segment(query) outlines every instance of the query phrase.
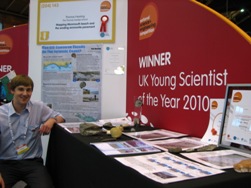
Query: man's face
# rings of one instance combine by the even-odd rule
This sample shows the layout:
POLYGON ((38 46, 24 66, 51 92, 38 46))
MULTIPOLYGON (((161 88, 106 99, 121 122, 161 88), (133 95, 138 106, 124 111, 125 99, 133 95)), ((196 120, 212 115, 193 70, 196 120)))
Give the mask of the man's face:
POLYGON ((20 105, 26 105, 30 99, 33 91, 31 86, 25 86, 21 85, 19 86, 18 86, 13 90, 11 92, 14 96, 13 95, 13 100, 20 105))

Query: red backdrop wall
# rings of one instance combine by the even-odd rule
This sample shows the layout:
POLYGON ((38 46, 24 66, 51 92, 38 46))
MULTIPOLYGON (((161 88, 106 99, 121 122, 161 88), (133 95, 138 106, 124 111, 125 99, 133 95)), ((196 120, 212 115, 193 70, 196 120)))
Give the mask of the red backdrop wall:
POLYGON ((148 124, 152 123, 156 127, 185 133, 195 136, 202 137, 206 130, 209 120, 209 115, 210 99, 215 98, 224 98, 225 94, 226 84, 231 83, 251 83, 249 62, 251 58, 251 38, 239 28, 222 16, 193 1, 187 0, 141 0, 137 1, 133 0, 128 0, 128 37, 127 92, 127 111, 129 115, 135 110, 134 103, 134 98, 140 96, 143 102, 142 114, 148 118, 148 124), (147 62, 156 62, 151 64, 147 64, 147 62), (154 59, 159 60, 159 65, 154 59))
POLYGON ((22 25, 10 28, 0 31, 0 77, 1 77, 7 74, 10 70, 14 70, 17 74, 28 74, 28 26, 29 25, 26 24, 22 25))

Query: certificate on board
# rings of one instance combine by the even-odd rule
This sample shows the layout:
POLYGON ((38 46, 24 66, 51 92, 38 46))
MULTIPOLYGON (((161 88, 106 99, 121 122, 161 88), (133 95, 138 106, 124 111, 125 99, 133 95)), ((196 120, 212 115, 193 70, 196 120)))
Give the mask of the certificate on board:
POLYGON ((113 43, 115 38, 115 20, 116 0, 76 0, 72 1, 66 0, 39 0, 38 5, 38 17, 37 44, 61 44, 84 43, 113 43))

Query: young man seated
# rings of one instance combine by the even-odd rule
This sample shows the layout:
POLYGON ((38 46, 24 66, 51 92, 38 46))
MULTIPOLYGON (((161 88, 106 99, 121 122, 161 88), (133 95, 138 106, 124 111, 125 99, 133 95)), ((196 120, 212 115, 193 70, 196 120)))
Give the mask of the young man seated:
POLYGON ((10 188, 17 182, 21 180, 25 181, 29 187, 44 188, 52 188, 53 184, 45 166, 44 167, 42 156, 43 151, 42 147, 41 136, 44 134, 49 134, 54 124, 64 122, 64 117, 59 113, 50 108, 44 103, 40 101, 34 101, 30 100, 33 92, 34 84, 31 78, 26 75, 18 75, 12 79, 10 83, 10 90, 13 95, 12 101, 4 105, 0 106, 0 171, 1 175, 0 180, 0 185, 6 188, 10 188))

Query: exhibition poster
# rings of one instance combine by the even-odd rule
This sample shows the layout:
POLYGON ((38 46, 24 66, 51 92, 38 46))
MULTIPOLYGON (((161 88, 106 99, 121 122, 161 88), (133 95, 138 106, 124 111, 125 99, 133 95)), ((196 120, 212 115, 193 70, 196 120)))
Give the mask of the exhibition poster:
POLYGON ((64 116, 67 122, 82 122, 80 121, 91 122, 98 121, 101 117, 101 100, 100 96, 101 84, 101 72, 102 50, 102 45, 96 44, 91 44, 87 45, 81 44, 75 44, 73 45, 58 45, 42 46, 42 68, 43 72, 42 87, 42 100, 50 105, 55 110, 61 112, 64 116))

